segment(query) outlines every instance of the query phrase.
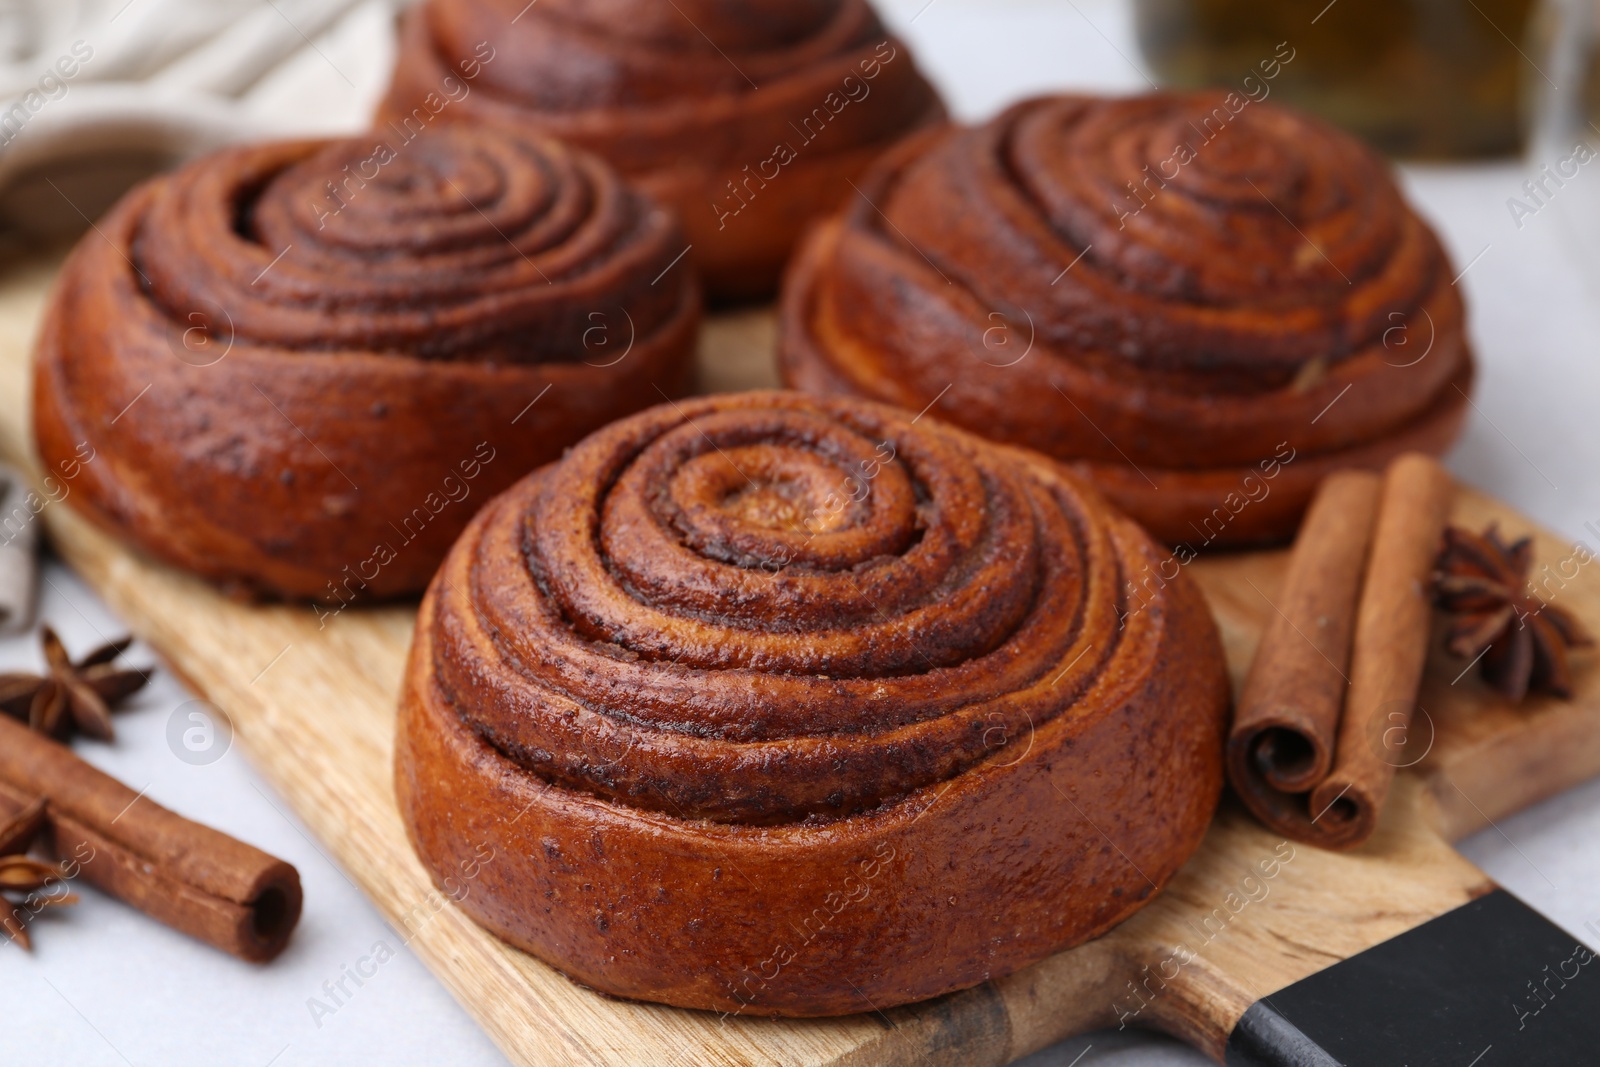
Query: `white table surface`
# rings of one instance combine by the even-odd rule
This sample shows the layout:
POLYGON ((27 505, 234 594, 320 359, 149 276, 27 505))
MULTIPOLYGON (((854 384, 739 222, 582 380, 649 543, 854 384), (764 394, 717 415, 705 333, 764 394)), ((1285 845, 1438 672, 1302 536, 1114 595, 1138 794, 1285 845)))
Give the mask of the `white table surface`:
MULTIPOLYGON (((32 956, 0 945, 0 990, 11 1004, 0 1041, 2 1064, 169 1065, 455 1064, 469 1067, 506 1061, 236 750, 203 767, 178 760, 166 742, 168 723, 193 697, 168 675, 160 674, 118 717, 116 744, 78 743, 81 754, 159 801, 288 859, 299 868, 307 891, 304 919, 286 955, 265 968, 243 964, 190 941, 87 889, 79 906, 38 922, 32 956), (381 941, 397 954, 349 997, 324 989, 381 941)), ((1591 412, 1600 391, 1600 365, 1592 355, 1600 314, 1600 167, 1586 170, 1519 231, 1505 206, 1525 176, 1521 165, 1410 169, 1404 177, 1417 202, 1439 228, 1463 275, 1481 370, 1472 419, 1449 464, 1460 477, 1498 495, 1569 538, 1600 546, 1600 430, 1591 412)), ((1112 0, 892 0, 882 6, 962 118, 980 118, 1024 94, 1059 87, 1131 92, 1146 87, 1125 6, 1112 0)), ((1591 946, 1600 945, 1600 781, 1583 786, 1468 839, 1462 850, 1490 875, 1591 946)), ((1202 1064, 1208 1061, 1168 1040, 1131 1032, 1090 1034, 1025 1060, 1029 1067, 1202 1064)), ((90 591, 58 563, 47 569, 41 610, 76 653, 124 629, 90 591)), ((39 666, 34 638, 0 640, 0 670, 39 666)), ((137 646, 129 659, 150 661, 137 646)))

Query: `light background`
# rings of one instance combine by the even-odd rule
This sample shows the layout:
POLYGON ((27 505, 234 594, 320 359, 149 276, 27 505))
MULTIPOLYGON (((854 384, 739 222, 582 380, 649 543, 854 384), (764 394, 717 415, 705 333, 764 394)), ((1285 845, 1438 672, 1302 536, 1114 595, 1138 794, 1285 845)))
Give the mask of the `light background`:
MULTIPOLYGON (((174 934, 90 889, 77 908, 39 920, 32 957, 0 946, 0 990, 7 1002, 0 1063, 276 1067, 319 1064, 504 1064, 504 1059, 235 750, 207 767, 175 759, 166 741, 169 721, 194 697, 161 673, 119 716, 116 745, 79 743, 80 753, 158 801, 295 862, 306 884, 306 914, 287 954, 265 969, 240 963, 174 934), (308 1000, 335 1003, 322 988, 383 941, 397 953, 330 1015, 314 1018, 308 1000)), ((1474 413, 1450 464, 1456 475, 1509 501, 1567 537, 1600 546, 1600 429, 1592 412, 1600 392, 1600 363, 1594 359, 1600 266, 1600 166, 1585 170, 1519 230, 1505 205, 1527 174, 1519 163, 1457 168, 1410 168, 1403 177, 1420 208, 1437 225, 1460 270, 1480 366, 1474 413)), ((1137 56, 1128 8, 1112 0, 890 0, 879 4, 962 119, 980 119, 1021 96, 1045 90, 1139 91, 1149 86, 1137 56)), ((1600 786, 1597 781, 1474 836, 1462 848, 1482 869, 1593 947, 1600 948, 1600 786)), ((356 129, 390 46, 369 14, 337 25, 273 76, 251 105, 293 126, 292 110, 315 98, 318 112, 300 124, 356 129)), ((1028 1067, 1202 1064, 1203 1058, 1164 1039, 1131 1033, 1085 1035, 1025 1061, 1028 1067)), ((47 572, 41 609, 77 653, 124 628, 71 573, 54 564, 47 572)), ((0 641, 0 669, 36 669, 39 656, 32 638, 0 641)), ((138 648, 128 658, 149 662, 149 653, 138 648)))

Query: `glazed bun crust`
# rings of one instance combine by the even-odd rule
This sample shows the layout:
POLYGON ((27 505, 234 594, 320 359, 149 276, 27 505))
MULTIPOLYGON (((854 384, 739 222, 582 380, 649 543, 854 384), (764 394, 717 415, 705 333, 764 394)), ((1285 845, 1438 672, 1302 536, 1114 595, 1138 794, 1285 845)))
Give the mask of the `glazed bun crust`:
POLYGON ((472 117, 551 135, 598 153, 679 216, 691 252, 714 298, 769 296, 806 222, 837 207, 875 156, 910 131, 943 121, 944 108, 901 41, 889 34, 865 0, 794 0, 757 4, 720 0, 685 0, 674 5, 648 0, 544 0, 531 7, 513 0, 429 0, 406 17, 395 78, 379 114, 380 127, 403 128, 472 117))
POLYGON ((982 127, 927 133, 883 160, 863 186, 866 198, 816 230, 797 256, 784 291, 780 355, 785 383, 808 391, 851 394, 919 409, 945 391, 929 414, 1071 463, 1157 536, 1170 542, 1246 544, 1289 537, 1317 482, 1339 466, 1377 467, 1404 450, 1443 451, 1458 433, 1474 373, 1454 273, 1433 231, 1406 203, 1383 161, 1347 136, 1309 118, 1262 103, 1231 111, 1224 93, 1162 94, 1116 99, 1064 96, 1024 101, 982 127), (1230 494, 1253 503, 1213 515, 1230 494))
POLYGON ((460 126, 396 146, 379 137, 269 144, 221 151, 134 189, 75 249, 58 281, 36 350, 35 429, 40 456, 52 472, 74 471, 70 500, 105 527, 161 558, 245 593, 339 600, 419 592, 478 504, 600 425, 686 389, 699 310, 698 285, 682 268, 663 273, 683 245, 670 214, 629 188, 600 160, 549 141, 460 126))
POLYGON ((396 792, 415 847, 441 886, 471 866, 474 889, 459 902, 479 923, 583 983, 616 995, 713 1010, 790 1015, 835 1015, 924 999, 1004 974, 1107 929, 1146 902, 1198 844, 1219 796, 1227 685, 1216 629, 1188 578, 1150 584, 1165 555, 1145 534, 1054 463, 879 405, 774 392, 707 397, 658 407, 607 427, 490 503, 462 536, 425 597, 403 691, 396 755, 396 792))

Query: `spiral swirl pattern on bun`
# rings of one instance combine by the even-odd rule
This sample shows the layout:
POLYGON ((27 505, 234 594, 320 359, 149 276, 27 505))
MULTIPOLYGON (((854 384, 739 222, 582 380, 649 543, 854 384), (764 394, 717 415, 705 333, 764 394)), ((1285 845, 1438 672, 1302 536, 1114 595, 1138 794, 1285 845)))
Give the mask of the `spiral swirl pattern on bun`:
POLYGON ((831 210, 851 191, 849 185, 884 148, 913 129, 942 121, 944 108, 902 44, 887 32, 865 0, 783 0, 752 5, 741 0, 604 0, 543 0, 532 7, 516 0, 429 0, 406 18, 395 76, 379 119, 395 129, 471 117, 539 131, 594 151, 677 213, 713 296, 743 297, 769 295, 807 218, 831 210))
POLYGON ((1132 576, 1153 572, 1162 555, 1146 535, 1055 464, 880 405, 775 392, 719 396, 661 406, 606 427, 484 508, 450 554, 424 600, 401 705, 396 792, 419 855, 441 880, 483 844, 496 852, 461 905, 491 930, 591 986, 620 995, 719 1010, 817 1016, 922 999, 1000 975, 1100 932, 1138 908, 1196 846, 1219 794, 1226 681, 1215 629, 1195 589, 1181 576, 1135 606, 1124 593, 1132 576), (829 893, 857 894, 866 880, 872 892, 829 914, 827 935, 800 947, 789 943, 829 893), (779 980, 758 977, 782 945, 796 951, 779 980), (1094 824, 1113 834, 1136 868, 1104 844, 1094 824))
POLYGON ((1071 462, 1153 532, 1171 542, 1241 544, 1289 536, 1320 477, 1338 466, 1378 466, 1401 450, 1442 451, 1458 431, 1473 371, 1453 269, 1433 232, 1407 205, 1383 162, 1350 138, 1310 118, 1230 94, 1195 93, 1108 99, 1067 96, 1024 101, 985 126, 927 134, 883 160, 863 186, 865 197, 817 231, 797 258, 784 297, 781 355, 786 383, 809 390, 850 393, 919 409, 943 392, 931 414, 1071 462))
POLYGON ((343 141, 278 143, 222 151, 134 189, 78 246, 64 269, 38 342, 35 408, 39 453, 51 469, 88 455, 70 498, 106 526, 162 558, 248 592, 338 601, 419 591, 478 504, 599 425, 684 389, 699 311, 697 283, 681 266, 668 270, 684 243, 668 213, 633 191, 599 160, 548 141, 462 125, 397 144, 376 135, 343 141))

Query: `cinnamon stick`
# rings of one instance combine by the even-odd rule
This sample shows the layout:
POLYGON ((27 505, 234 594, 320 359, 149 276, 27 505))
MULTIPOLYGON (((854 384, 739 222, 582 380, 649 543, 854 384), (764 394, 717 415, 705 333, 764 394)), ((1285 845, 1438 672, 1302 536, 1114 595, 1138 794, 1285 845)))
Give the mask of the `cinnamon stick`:
POLYGON ((1326 777, 1332 764, 1339 723, 1347 689, 1351 642, 1361 585, 1379 499, 1381 477, 1361 470, 1330 474, 1320 486, 1295 541, 1282 589, 1241 692, 1227 750, 1228 773, 1235 790, 1257 817, 1275 826, 1295 827, 1295 837, 1312 833, 1305 793, 1326 777))
POLYGON ((1310 809, 1329 847, 1354 847, 1371 836, 1397 766, 1411 759, 1401 751, 1416 704, 1428 648, 1431 613, 1430 581, 1454 494, 1449 474, 1433 457, 1408 453, 1391 463, 1384 480, 1377 523, 1357 617, 1346 706, 1342 717, 1333 770, 1310 793, 1310 809))
POLYGON ((0 808, 17 809, 42 796, 47 801, 48 823, 44 844, 57 860, 77 868, 79 877, 172 927, 243 959, 260 963, 276 957, 286 945, 300 915, 303 893, 295 867, 222 833, 173 814, 77 757, 71 750, 0 715, 0 808))

